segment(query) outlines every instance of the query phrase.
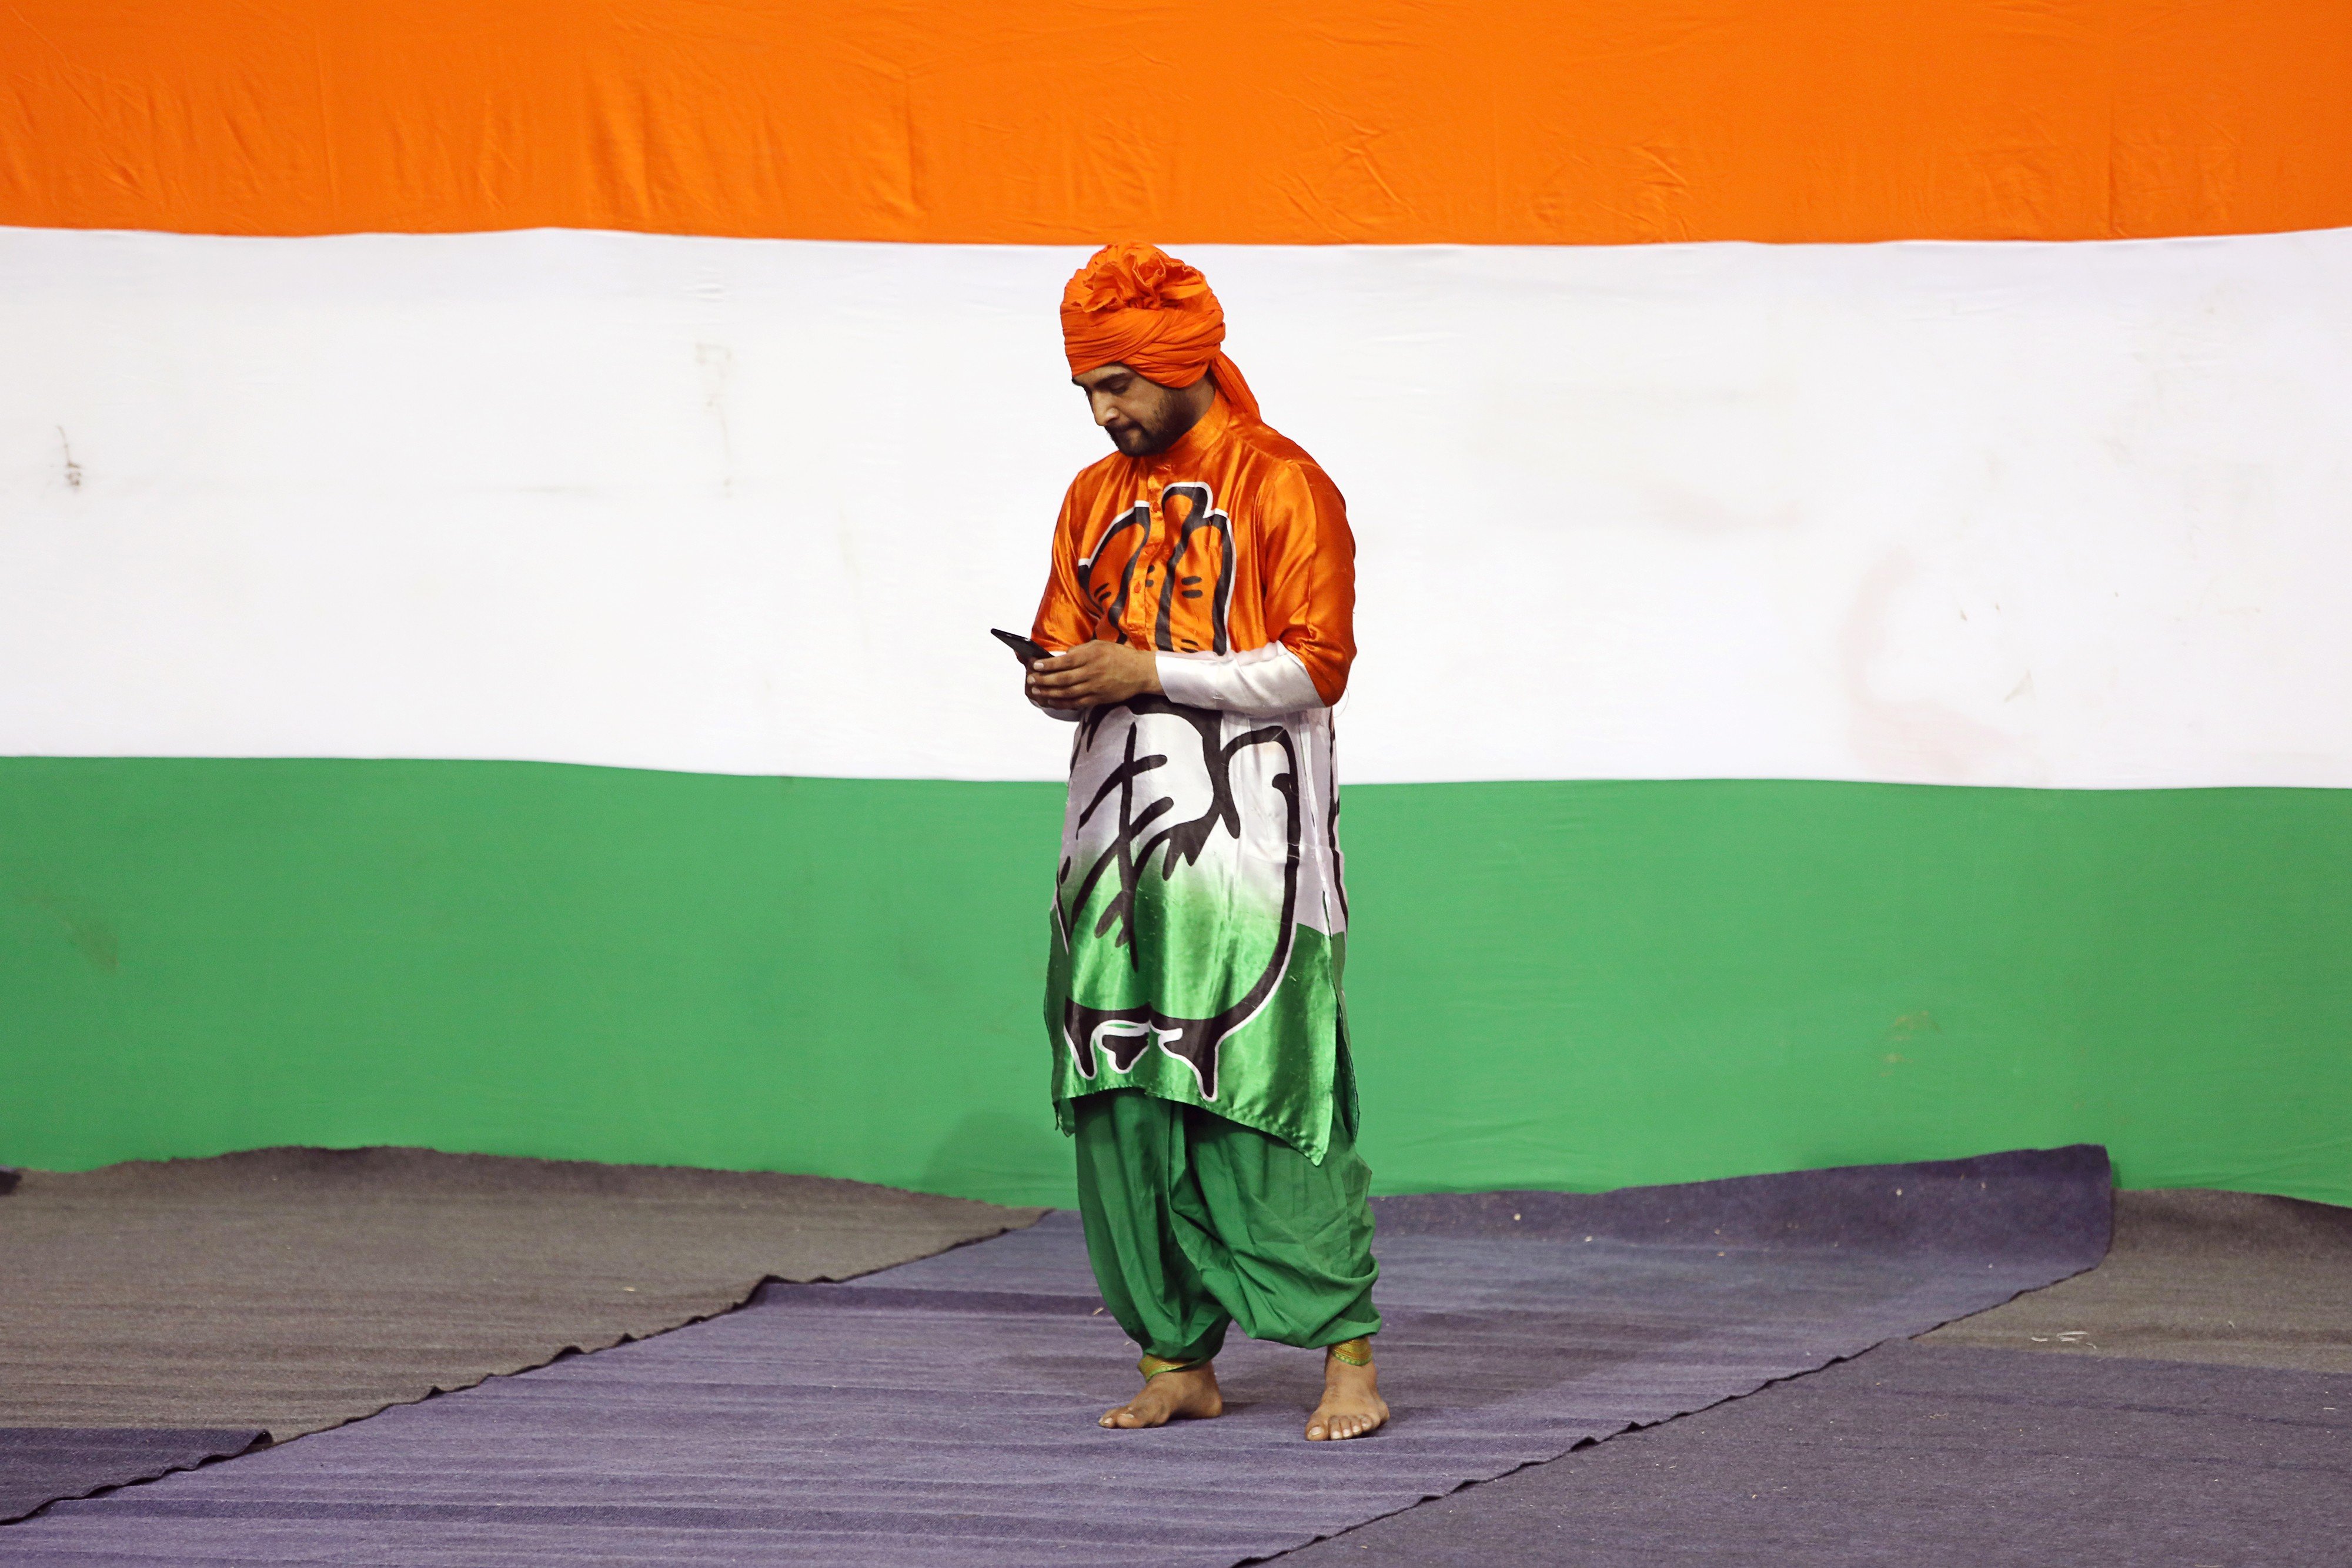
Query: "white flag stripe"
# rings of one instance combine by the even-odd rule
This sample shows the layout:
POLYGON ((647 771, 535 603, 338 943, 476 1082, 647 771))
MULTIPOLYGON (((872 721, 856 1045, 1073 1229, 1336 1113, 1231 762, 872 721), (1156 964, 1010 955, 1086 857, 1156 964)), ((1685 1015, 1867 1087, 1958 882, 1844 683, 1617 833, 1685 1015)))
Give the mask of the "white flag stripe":
MULTIPOLYGON (((1339 729, 1347 779, 1789 777, 2046 786, 2352 785, 2352 232, 2106 244, 1557 248, 1177 246, 1211 276, 1269 419, 1318 455, 1348 496, 1359 541, 1361 657, 1339 729)), ((807 776, 1056 779, 1067 731, 1026 711, 989 625, 1026 626, 1061 486, 1102 447, 1061 364, 1053 306, 1078 250, 674 238, 582 232, 265 239, 0 229, 0 751, 16 754, 503 758, 807 776)))

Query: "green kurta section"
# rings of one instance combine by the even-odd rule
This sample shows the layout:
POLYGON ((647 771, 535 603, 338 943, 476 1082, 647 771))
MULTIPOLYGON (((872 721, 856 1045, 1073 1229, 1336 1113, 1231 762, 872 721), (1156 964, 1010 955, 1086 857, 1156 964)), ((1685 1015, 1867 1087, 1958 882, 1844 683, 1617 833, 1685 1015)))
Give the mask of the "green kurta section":
MULTIPOLYGON (((1062 787, 739 779, 529 764, 0 759, 0 1163, 61 1167, 277 1144, 408 1143, 488 1152, 818 1172, 1015 1201, 1072 1201, 1071 1155, 1038 1092, 1039 923, 1053 889, 1062 787)), ((2352 790, 2028 791, 1814 783, 1703 782, 1349 787, 1349 1037, 1365 1106, 1362 1149, 1384 1190, 1620 1185, 2090 1140, 2107 1144, 2127 1185, 2236 1186, 2352 1204, 2352 790)))
POLYGON ((1207 1110, 1288 1142, 1314 1163, 1325 1157, 1333 1102, 1345 938, 1295 925, 1286 956, 1278 921, 1233 915, 1211 890, 1195 884, 1188 897, 1181 862, 1173 883, 1149 869, 1136 890, 1136 916, 1127 942, 1096 929, 1109 890, 1099 890, 1071 923, 1076 939, 1066 948, 1057 927, 1049 931, 1044 1022, 1050 1057, 1049 1092, 1063 1131, 1074 1130, 1073 1098, 1124 1087, 1207 1110), (1280 980, 1242 1026, 1222 1039, 1209 1079, 1148 1033, 1110 1037, 1087 1053, 1093 1075, 1081 1072, 1066 1033, 1066 1004, 1072 999, 1104 1011, 1150 1006, 1198 1021, 1245 1004, 1254 982, 1278 962, 1280 980))
POLYGON ((1132 926, 1104 923, 1106 908, 1118 890, 1115 876, 1099 882, 1084 907, 1066 914, 1073 938, 1066 953, 1056 933, 1048 963, 1061 988, 1073 990, 1089 1005, 1112 1010, 1146 1003, 1187 1017, 1211 1017, 1244 999, 1253 982, 1280 956, 1283 929, 1276 909, 1236 909, 1226 887, 1207 885, 1202 874, 1178 861, 1171 879, 1156 853, 1141 872, 1134 893, 1132 926))

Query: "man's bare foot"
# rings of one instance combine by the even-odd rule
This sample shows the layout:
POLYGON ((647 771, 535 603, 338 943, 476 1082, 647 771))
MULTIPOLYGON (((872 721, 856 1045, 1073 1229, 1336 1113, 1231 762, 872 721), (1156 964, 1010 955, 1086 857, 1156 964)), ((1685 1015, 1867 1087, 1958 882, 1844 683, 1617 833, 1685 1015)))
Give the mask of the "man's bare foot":
POLYGON ((1367 1435, 1387 1422, 1391 1410, 1378 1392, 1375 1366, 1369 1364, 1357 1367, 1326 1352, 1326 1390, 1304 1433, 1309 1441, 1349 1439, 1367 1435))
POLYGON ((1211 1418, 1223 1415, 1223 1402, 1212 1363, 1188 1369, 1164 1372, 1150 1378, 1132 1401, 1105 1413, 1098 1423, 1106 1428, 1129 1429, 1159 1427, 1173 1419, 1211 1418))

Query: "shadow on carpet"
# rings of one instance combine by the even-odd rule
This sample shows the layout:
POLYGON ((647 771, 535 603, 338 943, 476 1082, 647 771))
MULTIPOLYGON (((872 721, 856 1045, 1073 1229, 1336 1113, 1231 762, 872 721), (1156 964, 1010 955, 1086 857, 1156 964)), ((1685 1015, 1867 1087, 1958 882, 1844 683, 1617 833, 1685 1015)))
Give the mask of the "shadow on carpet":
POLYGON ((14 1563, 504 1564, 759 1562, 1072 1565, 1144 1552, 1154 1564, 1226 1564, 1282 1551, 1633 1427, 1703 1407, 2005 1300, 2094 1265, 2107 1245, 2110 1193, 2104 1151, 2077 1148, 1927 1165, 1807 1173, 1586 1197, 1531 1194, 1381 1200, 1381 1362, 1396 1420, 1369 1440, 1309 1446, 1298 1436, 1319 1381, 1313 1354, 1236 1342, 1219 1362, 1230 1415, 1141 1434, 1103 1432, 1093 1417, 1131 1391, 1133 1349, 1098 1308, 1075 1216, 1056 1214, 1031 1228, 841 1286, 767 1285, 745 1311, 102 1499, 59 1504, 2 1537, 14 1563))
POLYGON ((19 1172, 0 1202, 0 1521, 48 1502, 241 1452, 266 1436, 280 1441, 489 1377, 678 1327, 740 1305, 764 1278, 842 1280, 1033 1222, 1042 1213, 818 1177, 440 1154, 423 1150, 279 1148, 201 1159, 130 1163, 79 1174, 19 1172))

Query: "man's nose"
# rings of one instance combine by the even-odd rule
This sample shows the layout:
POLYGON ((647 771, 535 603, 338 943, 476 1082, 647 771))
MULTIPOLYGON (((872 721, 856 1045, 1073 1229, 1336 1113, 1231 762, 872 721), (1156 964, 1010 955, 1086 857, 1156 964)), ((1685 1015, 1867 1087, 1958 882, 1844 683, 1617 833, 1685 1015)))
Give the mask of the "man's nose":
POLYGON ((1107 426, 1110 420, 1113 405, 1112 402, 1108 396, 1097 395, 1089 398, 1091 410, 1097 426, 1107 426))

